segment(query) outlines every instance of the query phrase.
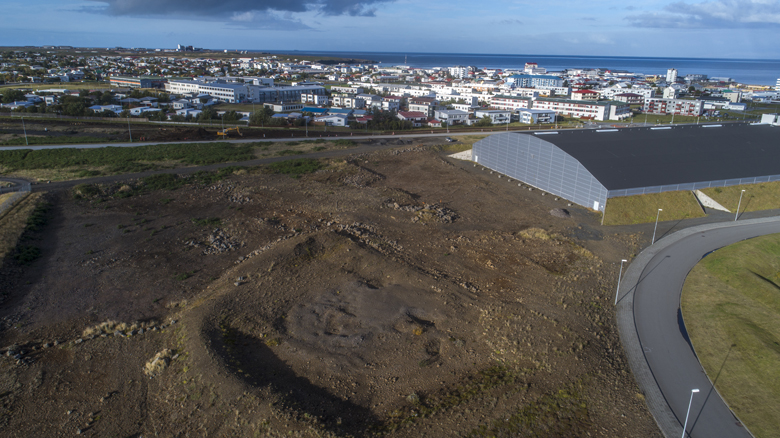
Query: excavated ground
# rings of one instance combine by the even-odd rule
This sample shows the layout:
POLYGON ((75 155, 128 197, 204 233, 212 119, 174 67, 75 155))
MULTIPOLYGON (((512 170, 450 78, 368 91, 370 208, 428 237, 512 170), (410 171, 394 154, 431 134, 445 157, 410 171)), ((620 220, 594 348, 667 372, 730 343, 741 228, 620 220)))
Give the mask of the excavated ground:
POLYGON ((209 186, 192 186, 123 198, 108 196, 123 187, 100 186, 99 191, 48 193, 48 223, 26 234, 21 245, 39 246, 42 257, 26 265, 9 258, 0 272, 0 353, 0 436, 225 436, 386 437, 521 436, 660 437, 633 380, 620 347, 612 307, 617 261, 637 250, 640 235, 598 226, 597 215, 467 163, 450 159, 422 146, 331 160, 324 169, 297 179, 252 168, 209 186))

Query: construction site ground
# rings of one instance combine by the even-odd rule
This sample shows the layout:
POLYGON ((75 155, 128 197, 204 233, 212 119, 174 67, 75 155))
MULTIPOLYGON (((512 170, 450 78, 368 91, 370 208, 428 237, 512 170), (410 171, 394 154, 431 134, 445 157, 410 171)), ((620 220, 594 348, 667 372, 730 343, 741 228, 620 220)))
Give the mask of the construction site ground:
POLYGON ((273 173, 263 166, 239 170, 218 182, 147 192, 134 190, 139 180, 83 186, 43 194, 37 221, 3 262, 0 272, 0 435, 11 437, 109 436, 125 437, 155 436, 448 437, 456 436, 537 437, 659 437, 659 432, 636 386, 619 343, 612 304, 620 259, 637 252, 648 236, 634 229, 600 227, 599 215, 466 162, 455 160, 428 146, 413 145, 322 160, 323 168, 297 178, 273 173))

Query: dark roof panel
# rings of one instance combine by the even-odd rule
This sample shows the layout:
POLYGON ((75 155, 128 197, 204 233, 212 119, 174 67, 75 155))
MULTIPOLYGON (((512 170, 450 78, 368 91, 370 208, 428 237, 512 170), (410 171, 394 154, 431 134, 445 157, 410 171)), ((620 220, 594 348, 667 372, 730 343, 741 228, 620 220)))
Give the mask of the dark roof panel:
POLYGON ((752 125, 739 123, 719 126, 695 125, 674 126, 670 129, 646 128, 625 128, 614 130, 589 130, 561 131, 557 134, 539 135, 538 138, 552 143, 576 159, 584 166, 609 190, 613 190, 774 175, 780 175, 780 128, 767 125, 752 125))

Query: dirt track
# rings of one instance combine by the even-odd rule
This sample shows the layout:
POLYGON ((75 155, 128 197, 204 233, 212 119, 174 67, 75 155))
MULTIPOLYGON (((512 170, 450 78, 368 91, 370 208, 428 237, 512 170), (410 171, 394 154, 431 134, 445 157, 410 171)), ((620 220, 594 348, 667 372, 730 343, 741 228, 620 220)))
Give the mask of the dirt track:
POLYGON ((15 353, 0 360, 0 430, 4 436, 115 436, 541 436, 660 436, 634 384, 619 345, 611 307, 616 255, 634 252, 639 238, 598 226, 596 215, 463 162, 447 159, 427 149, 410 146, 400 150, 375 152, 330 161, 327 168, 298 179, 251 170, 207 187, 191 186, 121 199, 107 196, 121 186, 101 186, 102 193, 75 200, 71 191, 50 194, 49 224, 26 237, 42 249, 42 257, 28 266, 6 263, 0 288, 10 291, 0 309, 0 351, 15 353), (158 360, 151 377, 143 372, 145 364, 166 348, 171 351, 158 360), (127 324, 89 333, 83 331, 109 320, 127 324))

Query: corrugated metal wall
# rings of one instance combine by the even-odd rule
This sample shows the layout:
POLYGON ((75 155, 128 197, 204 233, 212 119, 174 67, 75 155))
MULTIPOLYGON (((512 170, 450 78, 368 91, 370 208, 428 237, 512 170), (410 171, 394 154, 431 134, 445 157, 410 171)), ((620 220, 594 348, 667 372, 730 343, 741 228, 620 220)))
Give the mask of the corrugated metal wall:
POLYGON ((514 133, 493 134, 473 145, 472 159, 482 165, 530 185, 588 208, 603 211, 608 195, 606 188, 600 183, 574 158, 540 136, 514 133))

